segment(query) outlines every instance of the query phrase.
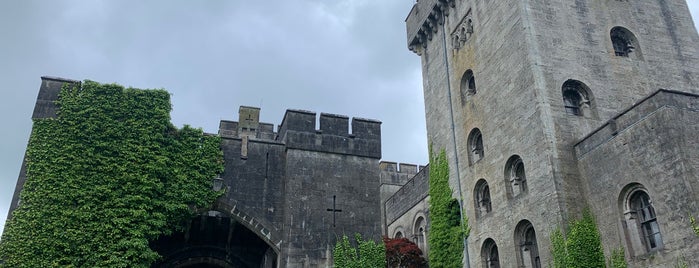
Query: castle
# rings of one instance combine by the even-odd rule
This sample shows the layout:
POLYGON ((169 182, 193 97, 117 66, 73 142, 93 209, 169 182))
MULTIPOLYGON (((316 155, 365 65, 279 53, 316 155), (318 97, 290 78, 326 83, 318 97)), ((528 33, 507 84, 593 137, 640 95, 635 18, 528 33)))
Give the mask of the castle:
MULTIPOLYGON (((616 248, 623 248, 626 260, 631 267, 671 267, 682 259, 693 265, 699 264, 699 241, 690 227, 689 214, 697 216, 699 196, 699 138, 699 39, 684 0, 650 1, 521 1, 419 0, 406 18, 408 47, 421 57, 428 136, 433 149, 445 149, 450 163, 450 183, 468 218, 471 229, 466 253, 469 267, 546 267, 552 264, 550 234, 556 228, 568 229, 567 223, 578 218, 586 207, 595 215, 606 256, 616 248)), ((429 221, 425 230, 421 215, 425 214, 425 190, 415 189, 425 184, 423 176, 418 176, 384 204, 389 221, 387 235, 420 238, 429 234, 429 221), (403 209, 393 202, 417 205, 403 209)))
MULTIPOLYGON (((699 240, 691 230, 688 216, 699 214, 699 94, 699 40, 684 0, 622 1, 419 0, 406 19, 408 47, 421 57, 428 136, 434 150, 445 149, 450 168, 450 183, 471 228, 466 250, 465 267, 545 267, 551 264, 550 233, 557 228, 568 229, 567 224, 588 208, 596 217, 605 253, 622 247, 630 267, 670 267, 680 259, 699 264, 699 240)), ((152 245, 164 258, 155 267, 331 267, 331 249, 339 235, 359 233, 366 237, 409 237, 429 255, 428 167, 381 161, 381 122, 374 120, 288 109, 279 126, 259 121, 260 108, 241 106, 237 121, 221 121, 219 129, 226 168, 220 178, 213 178, 214 188, 231 188, 209 211, 192 220, 186 231, 156 240, 152 245)), ((78 81, 43 76, 33 118, 55 117, 60 86, 78 81)), ((10 211, 16 209, 26 174, 22 167, 10 211)))

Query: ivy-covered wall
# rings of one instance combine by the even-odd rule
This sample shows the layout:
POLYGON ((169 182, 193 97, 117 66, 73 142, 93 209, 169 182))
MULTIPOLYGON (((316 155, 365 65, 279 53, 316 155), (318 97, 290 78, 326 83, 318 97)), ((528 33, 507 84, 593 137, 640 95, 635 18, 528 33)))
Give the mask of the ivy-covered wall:
POLYGON ((335 246, 333 252, 334 267, 339 268, 382 268, 386 267, 386 251, 384 243, 380 242, 378 243, 372 240, 363 240, 360 234, 355 234, 356 247, 352 246, 348 237, 344 235, 340 238, 338 238, 335 246))
MULTIPOLYGON (((585 209, 582 218, 575 220, 570 223, 570 231, 564 236, 560 229, 554 230, 551 236, 553 267, 560 268, 590 268, 594 267, 605 268, 605 259, 600 238, 600 234, 596 224, 595 219, 589 209, 585 209)), ((624 267, 625 263, 623 259, 623 249, 620 260, 617 252, 611 259, 615 266, 613 267, 624 267)))
POLYGON ((430 226, 428 235, 429 251, 429 263, 430 267, 463 267, 462 261, 464 248, 463 239, 468 233, 467 219, 461 220, 458 201, 452 197, 452 191, 449 185, 449 168, 445 151, 441 150, 439 154, 430 154, 429 193, 429 209, 431 226, 430 226))
POLYGON ((211 189, 212 179, 224 170, 219 137, 203 135, 202 130, 189 127, 178 129, 171 124, 169 114, 171 107, 168 93, 163 90, 126 89, 118 85, 86 81, 63 89, 57 102, 59 109, 57 118, 35 120, 26 155, 27 180, 21 193, 21 204, 7 223, 0 245, 0 258, 6 267, 147 267, 159 257, 148 245, 149 241, 180 228, 183 221, 188 220, 196 209, 209 207, 219 194, 211 189))

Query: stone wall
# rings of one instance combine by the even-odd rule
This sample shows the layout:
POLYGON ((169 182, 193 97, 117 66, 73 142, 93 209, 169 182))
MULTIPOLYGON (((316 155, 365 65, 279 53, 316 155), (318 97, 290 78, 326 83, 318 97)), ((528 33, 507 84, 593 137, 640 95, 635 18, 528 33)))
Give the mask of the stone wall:
POLYGON ((696 215, 699 210, 699 174, 699 141, 695 138, 699 128, 699 96, 679 92, 659 91, 619 115, 611 121, 578 143, 576 148, 585 194, 589 201, 589 206, 597 217, 603 244, 607 253, 616 248, 624 247, 633 267, 672 267, 682 258, 692 265, 699 263, 699 257, 695 254, 699 249, 699 241, 689 225, 688 214, 696 215), (639 228, 633 226, 636 220, 627 221, 629 215, 627 190, 632 186, 640 184, 646 189, 656 213, 663 244, 660 250, 647 250, 643 243, 639 243, 639 228))

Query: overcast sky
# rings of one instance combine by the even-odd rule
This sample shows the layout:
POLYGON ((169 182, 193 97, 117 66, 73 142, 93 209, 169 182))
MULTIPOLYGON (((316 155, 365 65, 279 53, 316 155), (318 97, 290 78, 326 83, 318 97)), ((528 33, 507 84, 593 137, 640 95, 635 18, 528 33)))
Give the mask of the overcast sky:
MULTIPOLYGON (((212 133, 217 133, 219 119, 236 120, 239 105, 261 107, 261 121, 279 125, 286 108, 324 112, 381 120, 382 124, 383 160, 426 164, 427 150, 420 58, 407 50, 404 20, 415 1, 409 0, 323 0, 269 1, 70 1, 56 1, 0 1, 0 121, 3 125, 0 143, 0 234, 3 227, 31 128, 31 115, 40 84, 40 76, 46 75, 81 80, 85 79, 140 88, 163 88, 172 93, 172 121, 177 126, 188 124, 212 133)), ((688 0, 694 17, 699 16, 699 0, 688 0)))

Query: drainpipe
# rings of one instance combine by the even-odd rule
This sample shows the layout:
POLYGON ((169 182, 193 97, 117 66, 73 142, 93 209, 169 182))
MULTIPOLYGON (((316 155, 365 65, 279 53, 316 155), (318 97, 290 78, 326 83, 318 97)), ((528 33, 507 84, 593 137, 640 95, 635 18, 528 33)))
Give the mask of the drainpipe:
MULTIPOLYGON (((456 136, 454 118, 452 101, 451 92, 450 73, 447 52, 448 52, 446 34, 446 16, 442 15, 442 29, 444 60, 446 70, 447 92, 449 103, 449 109, 451 125, 452 138, 454 150, 455 164, 455 173, 457 180, 457 189, 459 197, 458 199, 460 206, 460 217, 462 233, 465 233, 464 224, 463 220, 465 214, 463 208, 463 198, 460 179, 459 164, 459 158, 456 140, 456 136)), ((464 268, 470 268, 470 263, 467 245, 468 243, 468 236, 464 236, 463 242, 464 250, 464 268)))

